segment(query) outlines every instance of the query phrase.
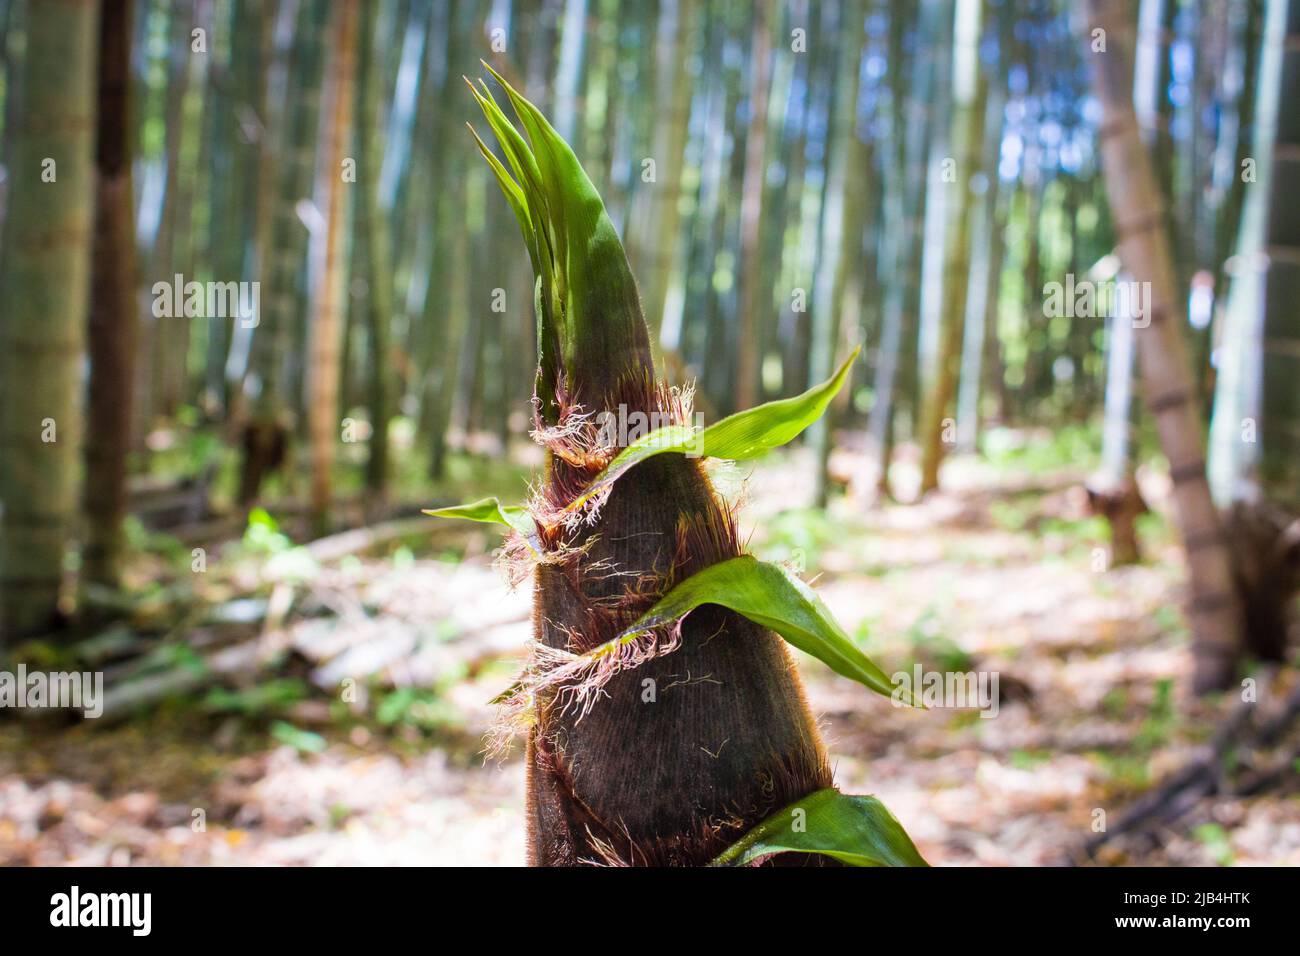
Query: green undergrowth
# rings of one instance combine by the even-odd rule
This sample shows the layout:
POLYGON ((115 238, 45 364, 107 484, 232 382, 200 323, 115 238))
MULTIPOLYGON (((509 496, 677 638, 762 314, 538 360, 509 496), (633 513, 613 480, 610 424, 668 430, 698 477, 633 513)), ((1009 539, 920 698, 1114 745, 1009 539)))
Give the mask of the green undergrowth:
POLYGON ((1122 791, 1140 791, 1153 784, 1152 759, 1187 731, 1186 719, 1175 707, 1173 680, 1166 678, 1156 681, 1150 703, 1143 704, 1135 700, 1128 688, 1114 688, 1102 700, 1103 711, 1111 720, 1133 718, 1132 710, 1137 709, 1141 715, 1128 743, 1119 748, 1091 751, 1090 756, 1103 770, 1110 785, 1122 791))
POLYGON ((1040 476, 1064 469, 1094 469, 1100 461, 1101 438, 1099 426, 1095 423, 1067 425, 1050 429, 1014 429, 1002 427, 990 427, 980 436, 979 447, 983 458, 996 469, 1014 476, 1040 476))

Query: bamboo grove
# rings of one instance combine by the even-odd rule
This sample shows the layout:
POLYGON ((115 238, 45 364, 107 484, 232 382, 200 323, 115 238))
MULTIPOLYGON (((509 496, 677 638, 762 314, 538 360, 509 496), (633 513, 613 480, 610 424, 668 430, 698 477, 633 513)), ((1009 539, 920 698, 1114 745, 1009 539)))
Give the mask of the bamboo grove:
POLYGON ((503 0, 473 4, 439 0, 0 0, 3 233, 0 272, 0 640, 12 642, 102 613, 123 581, 132 490, 182 459, 187 483, 242 516, 261 502, 297 508, 308 536, 414 509, 506 525, 506 563, 537 582, 536 658, 501 703, 527 730, 536 862, 708 862, 794 848, 770 814, 806 798, 820 815, 877 837, 889 862, 920 860, 884 808, 839 797, 781 637, 878 692, 889 687, 795 574, 747 565, 734 514, 692 457, 745 460, 787 442, 805 449, 806 494, 817 506, 844 495, 857 507, 943 492, 948 456, 981 452, 1005 428, 1094 429, 1100 453, 1089 501, 1110 523, 1109 561, 1140 561, 1138 462, 1162 461, 1188 574, 1185 605, 1198 691, 1229 687, 1246 658, 1282 659, 1300 573, 1300 225, 1290 178, 1300 160, 1296 0, 756 0, 503 0), (691 719, 732 744, 729 761, 622 746, 640 684, 671 653, 732 674, 736 700, 689 713, 661 707, 659 741, 678 740, 691 719), (452 505, 443 486, 460 461, 513 459, 545 466, 527 503, 452 505), (593 415, 624 409, 664 419, 654 438, 595 439, 593 415), (709 807, 635 801, 626 781, 650 767, 665 787, 713 794, 709 807), (553 747, 557 738, 597 769, 581 794, 553 747))

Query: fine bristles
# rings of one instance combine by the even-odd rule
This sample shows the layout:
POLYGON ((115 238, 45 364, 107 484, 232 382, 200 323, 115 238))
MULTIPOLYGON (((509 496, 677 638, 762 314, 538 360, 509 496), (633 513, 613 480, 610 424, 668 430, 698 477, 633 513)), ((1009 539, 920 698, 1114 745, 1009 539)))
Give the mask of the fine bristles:
MULTIPOLYGON (((681 621, 660 628, 626 632, 582 654, 534 643, 531 660, 525 671, 511 688, 494 702, 498 704, 497 716, 487 735, 485 749, 489 759, 498 759, 508 754, 513 738, 539 723, 538 707, 545 707, 555 716, 571 716, 579 724, 605 693, 604 687, 617 675, 675 651, 681 646, 681 621)), ((574 634, 570 643, 580 643, 581 637, 574 634)))

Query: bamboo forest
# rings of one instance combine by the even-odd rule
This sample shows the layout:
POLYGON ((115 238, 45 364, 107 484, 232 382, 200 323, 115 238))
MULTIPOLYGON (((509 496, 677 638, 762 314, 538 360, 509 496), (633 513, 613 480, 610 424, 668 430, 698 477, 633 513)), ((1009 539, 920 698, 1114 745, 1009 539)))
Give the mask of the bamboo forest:
MULTIPOLYGON (((1300 865, 1300 195, 1300 2, 1296 0, 0 0, 0 865, 41 878, 48 868, 153 867, 922 867, 941 884, 975 868, 1051 867, 1080 891, 1127 867, 1203 867, 1210 877, 1111 887, 1086 913, 1112 929, 1133 912, 1186 927, 1250 926, 1251 900, 1212 875, 1300 865)), ((82 872, 40 891, 38 924, 150 928, 91 892, 119 886, 82 872)), ((119 887, 188 892, 159 879, 119 887)))

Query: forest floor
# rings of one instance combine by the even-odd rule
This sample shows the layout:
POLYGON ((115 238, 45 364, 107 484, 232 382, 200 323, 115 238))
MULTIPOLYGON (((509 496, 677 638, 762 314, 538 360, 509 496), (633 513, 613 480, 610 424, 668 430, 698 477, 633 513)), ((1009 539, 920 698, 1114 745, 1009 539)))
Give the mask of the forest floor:
MULTIPOLYGON (((1235 700, 1195 701, 1185 693, 1189 666, 1186 630, 1178 612, 1181 556, 1163 518, 1164 489, 1160 474, 1144 474, 1144 492, 1157 511, 1141 524, 1146 561, 1132 568, 1104 569, 1104 525, 1087 515, 1078 471, 1035 465, 1031 438, 1000 463, 956 457, 947 465, 945 492, 915 505, 866 506, 855 492, 835 501, 828 514, 788 504, 807 499, 807 461, 796 454, 720 475, 720 485, 746 495, 740 521, 760 557, 801 563, 845 628, 888 673, 912 669, 997 672, 1001 695, 994 720, 973 711, 899 709, 805 657, 799 660, 811 706, 822 723, 841 790, 879 795, 935 865, 1037 865, 1084 861, 1079 849, 1137 798, 1199 753, 1235 700)), ((395 544, 384 552, 293 568, 301 549, 277 550, 278 570, 246 588, 266 598, 257 636, 273 665, 116 719, 52 725, 47 720, 0 723, 0 864, 518 864, 524 861, 524 771, 519 748, 503 762, 484 763, 481 738, 493 715, 487 703, 521 662, 530 630, 527 587, 510 593, 492 566, 490 531, 433 527, 435 549, 395 544), (325 690, 351 674, 371 674, 346 704, 325 690)), ((1104 864, 1300 864, 1300 795, 1292 772, 1284 784, 1251 796, 1203 797, 1149 840, 1113 839, 1092 860, 1104 864)), ((201 651, 221 624, 188 623, 182 643, 201 651)), ((228 608, 249 605, 227 581, 228 608)), ((904 459, 896 486, 905 493, 912 471, 904 459)), ((860 465, 847 454, 839 469, 850 473, 860 465)))

